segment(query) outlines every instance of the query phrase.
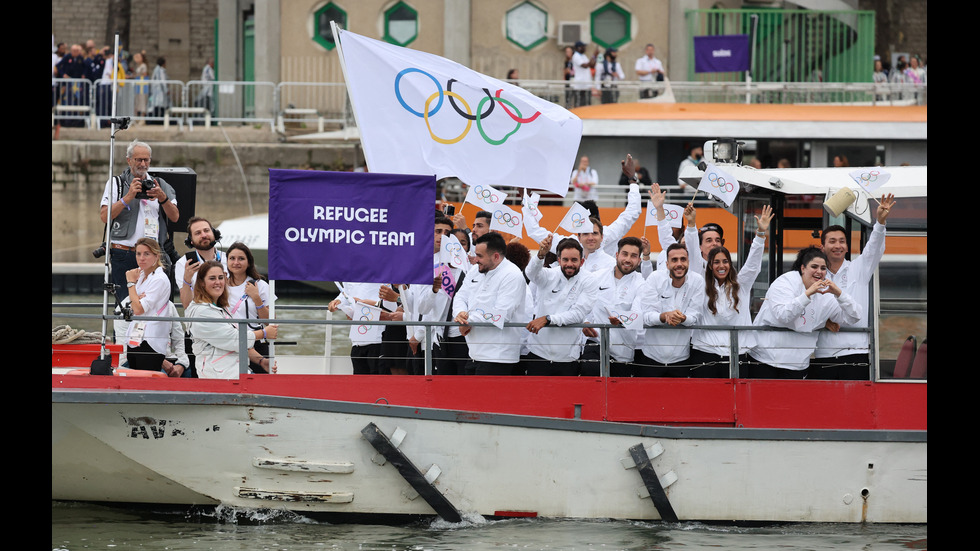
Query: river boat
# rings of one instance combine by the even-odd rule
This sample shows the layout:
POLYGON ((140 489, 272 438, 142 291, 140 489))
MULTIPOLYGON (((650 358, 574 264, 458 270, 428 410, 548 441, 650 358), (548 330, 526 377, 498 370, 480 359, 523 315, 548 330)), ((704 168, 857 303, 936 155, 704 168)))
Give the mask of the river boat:
MULTIPOLYGON (((120 503, 148 503, 278 509, 340 517, 438 516, 455 523, 474 515, 497 518, 528 517, 728 522, 927 523, 927 379, 908 375, 926 360, 926 348, 890 350, 880 289, 874 284, 872 327, 874 371, 870 381, 577 377, 383 376, 285 370, 274 376, 243 374, 235 380, 171 379, 117 368, 113 376, 90 375, 87 360, 67 360, 78 348, 52 348, 52 499, 120 503)), ((735 223, 725 233, 742 245, 759 201, 771 202, 777 212, 763 277, 770 281, 782 271, 782 249, 791 232, 812 232, 808 224, 841 223, 863 240, 870 228, 869 198, 858 191, 855 202, 814 222, 795 221, 783 211, 788 195, 814 195, 831 201, 846 181, 840 168, 815 171, 755 170, 733 163, 727 167, 743 187, 729 211, 735 223)), ((877 193, 895 193, 900 205, 887 224, 897 243, 925 234, 925 167, 883 167, 892 177, 877 193)))

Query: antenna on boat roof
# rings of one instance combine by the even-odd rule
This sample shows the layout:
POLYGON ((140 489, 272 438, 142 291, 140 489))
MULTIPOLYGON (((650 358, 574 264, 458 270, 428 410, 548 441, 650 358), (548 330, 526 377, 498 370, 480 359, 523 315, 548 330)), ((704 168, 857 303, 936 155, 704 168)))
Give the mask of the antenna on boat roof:
MULTIPOLYGON (((111 356, 106 347, 107 330, 108 294, 111 291, 118 304, 118 299, 115 294, 115 290, 110 277, 110 254, 111 238, 112 204, 116 201, 111 197, 116 186, 109 185, 109 192, 110 200, 107 206, 104 249, 104 276, 102 322, 102 335, 99 357, 92 361, 90 373, 94 375, 112 375, 111 356)), ((116 31, 114 41, 114 51, 112 61, 112 99, 110 123, 109 176, 109 181, 113 180, 114 162, 114 144, 116 131, 127 129, 130 121, 130 117, 116 118, 119 59, 119 32, 116 31)))

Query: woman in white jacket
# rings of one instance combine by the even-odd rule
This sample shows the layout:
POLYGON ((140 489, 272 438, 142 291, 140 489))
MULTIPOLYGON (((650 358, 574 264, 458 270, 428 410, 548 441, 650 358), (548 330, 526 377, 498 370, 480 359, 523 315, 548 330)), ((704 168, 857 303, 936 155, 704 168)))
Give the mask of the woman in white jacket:
MULTIPOLYGON (((751 326, 752 322, 750 307, 752 286, 760 273, 767 232, 773 215, 771 206, 765 204, 760 215, 756 215, 757 227, 756 234, 741 271, 736 271, 729 251, 723 247, 715 247, 708 253, 705 276, 706 286, 701 325, 751 326)), ((692 370, 692 377, 707 378, 728 378, 730 373, 730 332, 722 330, 708 330, 700 329, 693 332, 691 362, 702 365, 692 370)), ((744 365, 748 360, 746 353, 754 343, 754 332, 738 331, 739 363, 744 365)))
POLYGON ((137 370, 162 371, 169 340, 171 323, 166 321, 141 320, 143 316, 153 317, 164 316, 171 297, 171 284, 160 262, 161 248, 155 239, 145 237, 137 240, 135 247, 135 254, 138 267, 127 271, 125 275, 127 282, 127 291, 134 317, 127 327, 126 338, 129 367, 137 370))
MULTIPOLYGON (((239 334, 237 323, 189 322, 189 326, 193 339, 193 352, 196 357, 196 366, 199 378, 216 378, 233 379, 239 376, 239 334)), ((235 317, 228 312, 229 302, 224 267, 220 262, 208 261, 200 267, 194 289, 194 297, 184 313, 189 320, 200 319, 230 319, 235 317)), ((278 325, 272 324, 261 329, 246 331, 246 338, 249 357, 269 373, 276 373, 276 365, 256 352, 253 347, 257 340, 275 339, 278 335, 278 325)))
POLYGON ((816 347, 819 330, 826 329, 837 331, 842 324, 855 324, 861 318, 861 308, 854 299, 827 277, 827 256, 819 248, 811 246, 800 251, 791 271, 777 278, 767 292, 765 300, 753 325, 789 328, 793 331, 757 331, 755 346, 748 352, 753 361, 746 378, 806 379, 810 359, 816 347))

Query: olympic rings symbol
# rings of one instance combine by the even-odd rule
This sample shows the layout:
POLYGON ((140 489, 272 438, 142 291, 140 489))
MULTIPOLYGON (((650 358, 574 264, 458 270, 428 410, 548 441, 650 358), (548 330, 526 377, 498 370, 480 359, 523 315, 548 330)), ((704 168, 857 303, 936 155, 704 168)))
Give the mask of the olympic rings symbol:
POLYGON ((457 79, 448 79, 445 91, 439 82, 432 74, 417 68, 407 68, 398 73, 394 81, 394 89, 397 100, 403 108, 414 115, 424 119, 431 138, 438 143, 449 145, 457 143, 465 137, 471 129, 473 121, 476 121, 478 130, 485 141, 491 145, 500 145, 506 142, 508 138, 519 130, 522 124, 533 122, 541 113, 537 111, 529 117, 525 118, 513 103, 500 97, 502 89, 498 90, 493 96, 487 88, 482 88, 487 97, 481 98, 474 115, 470 106, 462 96, 452 91, 452 85, 457 79), (426 100, 422 111, 417 111, 408 105, 401 93, 400 84, 402 77, 411 73, 419 73, 431 79, 437 89, 426 100), (449 97, 449 102, 458 115, 467 121, 463 130, 457 137, 445 138, 436 135, 429 120, 442 108, 445 97, 449 97), (494 110, 498 102, 503 110, 517 125, 500 139, 490 138, 483 127, 483 122, 494 110), (466 111, 457 106, 456 99, 462 104, 466 111), (483 111, 486 102, 490 102, 489 108, 483 111))
POLYGON ((714 187, 718 188, 721 191, 730 193, 735 190, 734 183, 729 183, 721 176, 713 172, 708 175, 709 183, 714 187))
POLYGON ((494 213, 495 219, 499 222, 509 227, 513 228, 519 226, 521 223, 520 217, 511 213, 502 211, 497 209, 494 213))
POLYGON ((574 228, 578 228, 585 224, 585 218, 579 213, 573 213, 571 219, 572 224, 574 228))
POLYGON ((669 219, 674 220, 678 219, 680 216, 680 212, 675 210, 668 210, 667 212, 666 210, 666 215, 669 219))
POLYGON ((483 318, 484 321, 489 321, 494 323, 500 320, 501 316, 498 314, 496 315, 486 312, 482 309, 475 309, 470 312, 473 314, 483 318))
POLYGON ((631 322, 637 319, 639 314, 633 313, 628 316, 624 314, 621 314, 618 316, 621 322, 626 323, 631 322))
POLYGON ((459 254, 463 251, 460 243, 448 243, 443 247, 447 252, 454 255, 459 254))
POLYGON ((477 198, 483 201, 484 203, 489 204, 495 203, 500 201, 500 196, 494 193, 488 189, 483 189, 482 185, 478 185, 473 188, 477 198))
MULTIPOLYGON (((361 312, 361 316, 359 318, 360 321, 370 321, 372 318, 370 307, 362 306, 361 312)), ((360 325, 357 329, 359 334, 363 335, 367 333, 370 329, 370 327, 366 325, 360 325)))
POLYGON ((874 183, 881 172, 874 170, 873 171, 862 173, 860 176, 860 180, 867 183, 874 183))

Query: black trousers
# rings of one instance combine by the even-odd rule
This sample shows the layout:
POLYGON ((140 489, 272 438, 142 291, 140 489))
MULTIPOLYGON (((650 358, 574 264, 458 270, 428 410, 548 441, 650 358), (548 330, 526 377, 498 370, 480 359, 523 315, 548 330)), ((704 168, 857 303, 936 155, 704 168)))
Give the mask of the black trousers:
POLYGON ((142 341, 138 347, 127 346, 127 361, 131 369, 151 371, 161 371, 164 355, 156 352, 146 341, 142 341))
MULTIPOLYGON (((729 356, 723 356, 716 354, 702 351, 692 348, 691 355, 689 361, 696 366, 691 371, 691 377, 698 378, 729 378, 731 375, 729 356)), ((738 355, 739 373, 740 378, 745 378, 745 373, 743 370, 750 360, 747 354, 738 355)))
POLYGON ((438 347, 433 350, 434 375, 462 375, 466 374, 466 366, 471 361, 468 355, 468 347, 464 336, 461 335, 456 337, 449 337, 441 340, 438 347))
MULTIPOLYGON (((579 375, 594 377, 600 376, 600 361, 599 344, 596 342, 588 341, 584 347, 583 353, 580 357, 580 362, 579 375)), ((619 362, 610 357, 610 377, 629 377, 633 376, 634 367, 631 362, 619 362)))
POLYGON ((486 362, 470 360, 465 367, 465 375, 511 375, 513 370, 514 364, 504 363, 486 362))
POLYGON ((815 358, 810 361, 808 379, 819 380, 870 380, 870 357, 868 353, 825 358, 815 358))
POLYGON ((522 364, 526 365, 525 372, 528 376, 577 376, 579 369, 579 361, 560 362, 548 360, 529 352, 522 360, 522 364))
POLYGON ((383 373, 380 360, 381 350, 381 343, 375 343, 366 345, 352 345, 351 350, 351 360, 354 374, 390 374, 390 372, 383 373))
POLYGON ((634 376, 639 377, 665 377, 686 378, 692 376, 692 369, 694 365, 689 358, 673 364, 665 364, 652 359, 646 356, 638 349, 636 357, 634 371, 634 376))

